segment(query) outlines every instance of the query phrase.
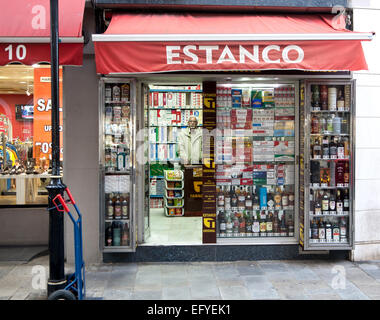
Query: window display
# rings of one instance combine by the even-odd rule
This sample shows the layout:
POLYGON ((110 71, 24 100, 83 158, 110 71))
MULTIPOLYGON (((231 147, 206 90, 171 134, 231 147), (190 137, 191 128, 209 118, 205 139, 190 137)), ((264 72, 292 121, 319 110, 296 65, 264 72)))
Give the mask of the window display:
POLYGON ((101 125, 103 138, 101 142, 102 150, 101 155, 103 188, 101 196, 102 202, 102 218, 104 222, 103 237, 103 246, 105 251, 129 250, 133 250, 134 246, 133 236, 134 232, 133 203, 133 185, 134 177, 132 167, 133 169, 133 146, 135 126, 133 120, 133 97, 131 97, 131 89, 132 83, 127 81, 107 80, 102 83, 104 96, 103 94, 101 125))
POLYGON ((352 178, 353 151, 352 138, 352 94, 351 83, 346 81, 311 81, 306 83, 306 98, 303 117, 310 119, 305 133, 307 145, 301 146, 304 151, 305 165, 305 171, 303 175, 305 183, 305 213, 304 226, 305 230, 304 249, 324 248, 345 249, 352 247, 352 178))
MULTIPOLYGON (((0 205, 48 205, 46 186, 49 184, 51 172, 50 160, 51 120, 50 81, 42 80, 42 76, 50 76, 50 67, 39 66, 35 67, 14 65, 10 66, 0 67, 0 205)), ((61 128, 61 144, 62 142, 62 126, 61 128)), ((60 107, 62 111, 62 99, 60 107)), ((61 161, 63 159, 61 150, 61 161)), ((62 174, 62 163, 60 170, 62 174)), ((62 87, 60 89, 62 96, 62 87)))
POLYGON ((295 189, 295 88, 293 84, 217 84, 217 91, 216 173, 217 195, 217 234, 218 238, 245 237, 294 237, 295 189))

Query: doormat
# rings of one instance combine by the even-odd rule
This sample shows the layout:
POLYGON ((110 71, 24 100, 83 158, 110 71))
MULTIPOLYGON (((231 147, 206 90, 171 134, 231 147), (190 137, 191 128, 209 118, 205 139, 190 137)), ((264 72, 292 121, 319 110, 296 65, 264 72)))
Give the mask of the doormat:
POLYGON ((43 255, 48 254, 48 246, 0 246, 0 262, 9 261, 13 261, 28 262, 37 257, 43 255))

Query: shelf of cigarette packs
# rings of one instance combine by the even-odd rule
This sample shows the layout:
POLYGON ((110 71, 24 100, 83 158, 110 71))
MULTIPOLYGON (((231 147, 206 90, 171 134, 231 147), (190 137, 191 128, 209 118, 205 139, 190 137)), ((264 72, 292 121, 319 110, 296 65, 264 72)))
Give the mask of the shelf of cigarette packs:
POLYGON ((182 170, 173 169, 175 170, 164 170, 165 185, 164 198, 165 216, 184 216, 184 175, 182 170))
MULTIPOLYGON (((243 89, 220 87, 217 96, 217 129, 216 146, 218 203, 217 207, 218 217, 217 231, 219 237, 294 237, 294 155, 295 151, 294 138, 294 97, 285 101, 279 98, 279 90, 273 89, 274 97, 270 98, 271 94, 267 92, 259 94, 266 97, 266 103, 259 106, 252 104, 254 94, 257 94, 258 89, 243 93, 243 89), (220 91, 227 97, 221 98, 220 91), (239 94, 246 97, 242 97, 235 99, 239 94)), ((293 88, 286 86, 286 90, 293 88)))
POLYGON ((350 85, 315 85, 311 84, 310 127, 310 188, 309 211, 310 224, 309 231, 309 241, 311 245, 327 245, 347 244, 349 240, 350 198, 351 163, 350 150, 350 120, 351 90, 350 85))

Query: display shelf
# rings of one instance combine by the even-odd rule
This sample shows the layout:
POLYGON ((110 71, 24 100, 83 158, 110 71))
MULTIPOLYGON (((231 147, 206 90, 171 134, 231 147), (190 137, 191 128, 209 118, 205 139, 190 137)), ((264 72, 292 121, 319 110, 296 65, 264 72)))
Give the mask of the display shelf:
POLYGON ((183 108, 179 107, 150 107, 149 110, 203 110, 203 108, 193 108, 187 107, 183 108))
POLYGON ((164 195, 152 195, 151 193, 150 197, 153 198, 164 198, 164 195))
POLYGON ((113 100, 115 101, 111 100, 105 100, 105 104, 129 104, 132 103, 128 100, 129 101, 121 101, 113 100))
POLYGON ((115 219, 110 219, 106 218, 105 221, 107 223, 117 222, 121 222, 125 223, 126 222, 130 223, 130 219, 117 219, 113 218, 115 219))
POLYGON ((196 93, 200 93, 204 92, 202 90, 198 90, 194 89, 195 90, 177 89, 171 89, 167 88, 169 89, 149 89, 150 92, 165 92, 180 93, 184 93, 191 92, 196 93))
POLYGON ((350 113, 350 111, 348 110, 338 110, 334 111, 330 110, 318 110, 320 111, 314 110, 309 111, 312 113, 328 113, 326 114, 334 113, 332 114, 339 113, 350 113))
POLYGON ((330 133, 311 133, 310 136, 350 136, 350 134, 344 134, 340 133, 342 134, 330 133))

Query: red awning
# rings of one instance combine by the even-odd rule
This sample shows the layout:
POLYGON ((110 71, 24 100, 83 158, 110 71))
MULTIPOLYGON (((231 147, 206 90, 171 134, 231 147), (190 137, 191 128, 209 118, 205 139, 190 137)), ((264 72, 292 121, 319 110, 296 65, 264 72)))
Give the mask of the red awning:
POLYGON ((283 15, 278 14, 264 15, 220 14, 133 14, 119 13, 113 15, 108 28, 104 34, 93 35, 97 72, 101 74, 126 73, 146 73, 176 71, 258 70, 283 69, 323 71, 366 70, 367 66, 360 41, 372 39, 374 33, 365 33, 353 32, 346 29, 343 16, 305 14, 283 15))
MULTIPOLYGON (((5 5, 1 7, 0 16, 0 65, 5 65, 14 62, 20 62, 26 65, 30 65, 41 62, 50 62, 50 0, 19 0, 15 1, 10 1, 5 5)), ((59 35, 60 39, 59 50, 59 63, 62 65, 81 65, 83 52, 82 22, 85 4, 85 0, 64 0, 59 2, 59 35)))

